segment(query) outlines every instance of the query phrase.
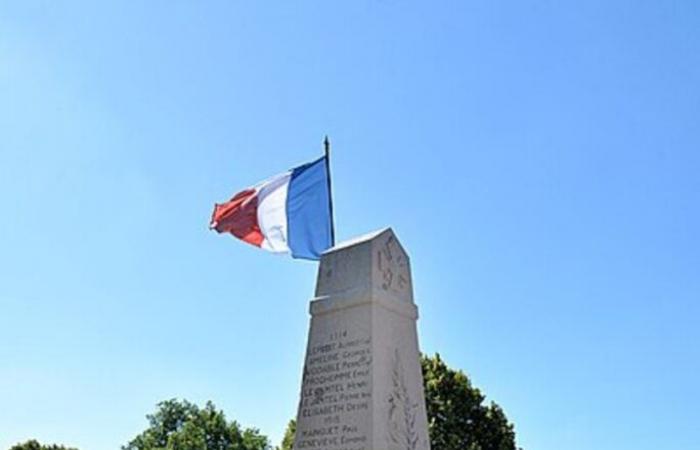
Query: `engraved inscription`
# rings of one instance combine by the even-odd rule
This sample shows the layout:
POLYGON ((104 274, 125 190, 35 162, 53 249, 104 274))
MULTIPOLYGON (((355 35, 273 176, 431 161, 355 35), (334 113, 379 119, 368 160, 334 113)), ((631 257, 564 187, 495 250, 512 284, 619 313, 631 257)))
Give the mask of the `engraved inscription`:
POLYGON ((354 336, 346 330, 339 330, 328 334, 327 339, 319 340, 308 349, 303 376, 299 416, 299 425, 294 449, 341 450, 369 450, 369 439, 360 423, 371 407, 371 339, 365 336, 354 336))

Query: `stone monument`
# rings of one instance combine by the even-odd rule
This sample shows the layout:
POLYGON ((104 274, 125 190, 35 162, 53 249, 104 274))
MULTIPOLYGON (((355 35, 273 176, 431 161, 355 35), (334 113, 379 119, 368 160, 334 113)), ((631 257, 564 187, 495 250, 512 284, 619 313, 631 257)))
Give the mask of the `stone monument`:
POLYGON ((391 229, 388 228, 335 246, 324 253, 319 266, 315 295, 310 306, 311 319, 297 420, 297 427, 294 450, 430 450, 416 327, 417 309, 413 297, 409 258, 391 229))

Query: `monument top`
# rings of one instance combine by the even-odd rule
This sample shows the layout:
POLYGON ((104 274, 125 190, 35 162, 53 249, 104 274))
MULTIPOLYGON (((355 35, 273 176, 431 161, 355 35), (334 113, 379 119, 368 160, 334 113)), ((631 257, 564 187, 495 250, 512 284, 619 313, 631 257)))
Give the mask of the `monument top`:
POLYGON ((316 288, 316 297, 323 297, 352 294, 356 296, 363 291, 371 296, 377 293, 384 296, 389 296, 404 302, 413 303, 412 283, 409 257, 391 228, 385 228, 341 243, 329 249, 322 255, 318 273, 316 288))

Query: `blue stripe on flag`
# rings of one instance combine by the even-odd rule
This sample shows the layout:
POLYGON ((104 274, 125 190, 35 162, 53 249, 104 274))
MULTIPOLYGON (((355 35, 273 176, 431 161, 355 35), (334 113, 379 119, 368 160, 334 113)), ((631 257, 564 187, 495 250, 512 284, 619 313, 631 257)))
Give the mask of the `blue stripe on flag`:
POLYGON ((294 258, 318 260, 322 252, 331 247, 331 217, 329 204, 328 175, 324 156, 315 161, 293 169, 288 189, 287 202, 288 245, 294 258))

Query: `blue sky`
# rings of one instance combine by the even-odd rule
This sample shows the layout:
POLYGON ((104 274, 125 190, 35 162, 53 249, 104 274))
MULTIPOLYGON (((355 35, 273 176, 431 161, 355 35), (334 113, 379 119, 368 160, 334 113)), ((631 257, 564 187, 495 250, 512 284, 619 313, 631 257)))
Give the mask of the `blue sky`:
POLYGON ((474 382, 514 420, 519 443, 527 450, 699 449, 700 359, 700 127, 700 3, 689 1, 453 1, 355 0, 351 2, 29 1, 1 1, 0 7, 0 449, 30 437, 95 450, 117 449, 147 425, 144 417, 161 400, 177 396, 198 402, 210 399, 244 425, 258 427, 277 442, 296 407, 316 264, 272 255, 206 230, 212 206, 243 187, 321 155, 323 134, 331 136, 337 232, 341 240, 390 224, 412 256, 422 349, 469 373, 474 382))

